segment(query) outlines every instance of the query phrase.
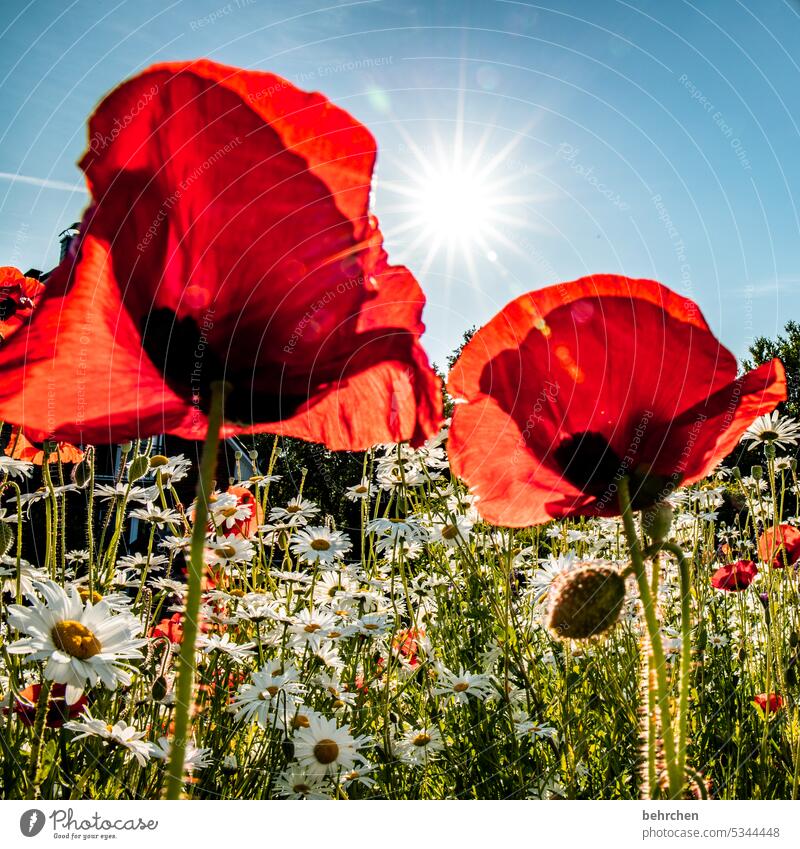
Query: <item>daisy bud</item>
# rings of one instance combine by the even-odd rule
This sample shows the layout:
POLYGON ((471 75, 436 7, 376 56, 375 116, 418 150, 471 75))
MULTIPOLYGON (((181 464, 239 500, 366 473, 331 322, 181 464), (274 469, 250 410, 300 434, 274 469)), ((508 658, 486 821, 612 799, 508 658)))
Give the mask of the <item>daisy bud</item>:
POLYGON ((658 502, 642 512, 642 521, 643 529, 653 542, 661 542, 666 539, 673 519, 673 509, 667 502, 658 502))
POLYGON ((754 465, 751 469, 751 475, 754 480, 758 481, 762 479, 763 475, 763 467, 760 465, 754 465))
POLYGON ((132 483, 138 480, 144 476, 148 470, 149 466, 149 458, 145 455, 137 455, 132 461, 129 467, 128 476, 128 481, 132 483))
POLYGON ((572 639, 585 639, 606 631, 616 623, 625 597, 625 582, 620 573, 611 567, 589 564, 561 574, 551 587, 547 626, 557 637, 572 639))

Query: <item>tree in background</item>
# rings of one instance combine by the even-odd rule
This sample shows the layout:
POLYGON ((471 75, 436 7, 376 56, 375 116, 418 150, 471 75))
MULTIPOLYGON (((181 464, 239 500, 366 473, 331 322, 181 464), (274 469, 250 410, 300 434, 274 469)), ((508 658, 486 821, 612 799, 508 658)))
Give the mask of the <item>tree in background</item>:
POLYGON ((742 364, 743 370, 749 370, 776 357, 780 358, 784 365, 787 379, 787 401, 781 406, 782 412, 800 419, 800 324, 794 321, 788 321, 784 330, 784 335, 779 335, 774 339, 758 336, 749 348, 749 356, 742 364))

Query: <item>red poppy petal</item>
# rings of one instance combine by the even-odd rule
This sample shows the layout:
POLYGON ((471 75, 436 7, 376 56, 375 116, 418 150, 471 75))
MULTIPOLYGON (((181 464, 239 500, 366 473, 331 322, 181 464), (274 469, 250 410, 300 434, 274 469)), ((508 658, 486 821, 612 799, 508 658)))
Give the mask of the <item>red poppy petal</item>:
MULTIPOLYGON (((365 387, 353 397, 363 401, 365 392, 379 392, 362 423, 341 428, 340 448, 360 449, 389 437, 418 439, 419 430, 430 436, 440 416, 439 400, 418 340, 422 325, 413 309, 401 318, 384 308, 385 324, 365 322, 362 315, 374 306, 402 299, 389 284, 384 298, 375 279, 409 276, 403 269, 384 268, 380 231, 367 211, 376 144, 366 128, 318 94, 306 94, 275 75, 238 70, 204 61, 156 66, 118 88, 103 101, 90 122, 90 147, 81 162, 96 202, 82 225, 83 240, 72 280, 62 282, 63 304, 50 303, 41 324, 50 323, 50 348, 32 353, 40 337, 27 341, 36 363, 47 361, 52 381, 74 381, 75 345, 65 338, 79 328, 90 341, 88 380, 93 396, 89 403, 59 389, 66 402, 55 417, 43 416, 42 374, 34 374, 24 421, 33 435, 53 432, 94 441, 114 441, 159 430, 194 439, 203 433, 209 383, 222 378, 230 383, 226 432, 281 429, 283 421, 308 412, 298 434, 315 439, 336 431, 338 422, 320 416, 342 416, 340 405, 326 398, 346 383, 365 387), (392 369, 420 374, 419 423, 410 407, 392 414, 392 369), (78 310, 68 305, 73 298, 83 298, 78 310), (381 421, 375 410, 400 422, 381 421)), ((12 420, 22 414, 22 404, 0 395, 0 413, 12 420)), ((0 354, 0 367, 22 367, 22 347, 0 354)))
POLYGON ((681 483, 690 484, 707 476, 727 456, 734 450, 744 432, 758 416, 770 412, 787 397, 785 370, 780 360, 774 359, 749 372, 686 412, 672 423, 658 453, 658 460, 653 463, 653 470, 665 474, 677 471, 681 474, 681 483))
POLYGON ((734 445, 751 420, 786 397, 781 364, 756 369, 735 387, 736 359, 714 338, 696 305, 652 281, 601 275, 533 292, 514 300, 470 340, 451 373, 448 385, 451 394, 467 403, 455 408, 449 451, 452 467, 480 497, 478 509, 488 520, 517 527, 575 514, 612 515, 618 513, 615 474, 639 475, 635 497, 652 498, 652 479, 643 490, 645 472, 705 475, 734 445), (685 427, 693 426, 701 409, 705 417, 684 465, 685 427))
POLYGON ((25 423, 25 431, 33 440, 42 440, 56 433, 70 442, 117 441, 163 432, 185 433, 187 438, 202 438, 206 422, 201 416, 193 436, 185 403, 169 389, 151 362, 142 354, 139 336, 121 302, 109 259, 108 247, 89 236, 83 243, 80 264, 75 274, 70 276, 68 265, 61 265, 49 280, 47 297, 42 301, 35 319, 0 350, 0 368, 17 378, 0 382, 0 407, 5 420, 25 423))

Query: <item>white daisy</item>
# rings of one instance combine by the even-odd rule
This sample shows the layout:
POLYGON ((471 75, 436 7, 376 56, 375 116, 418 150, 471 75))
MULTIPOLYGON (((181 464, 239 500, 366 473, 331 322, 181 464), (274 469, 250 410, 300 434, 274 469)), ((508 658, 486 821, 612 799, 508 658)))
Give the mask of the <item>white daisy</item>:
POLYGON ((354 738, 348 728, 338 726, 335 720, 315 716, 309 721, 309 726, 298 731, 293 738, 296 760, 311 773, 334 773, 340 770, 351 770, 360 759, 359 749, 366 744, 365 738, 354 738))
MULTIPOLYGON (((207 748, 199 748, 193 741, 189 740, 186 745, 184 760, 184 772, 191 772, 195 769, 200 769, 208 766, 212 763, 211 756, 211 749, 207 748)), ((160 760, 168 761, 171 753, 171 741, 166 737, 160 737, 156 743, 150 743, 150 752, 151 756, 160 760)))
POLYGON ((108 724, 103 720, 92 717, 87 708, 78 720, 72 720, 65 723, 63 727, 67 730, 77 732, 76 740, 92 737, 96 737, 118 745, 126 749, 130 755, 136 759, 140 766, 144 767, 150 756, 150 744, 143 740, 146 732, 141 732, 121 720, 113 725, 108 724))
POLYGON ((443 742, 441 734, 436 727, 419 726, 411 729, 396 740, 395 745, 398 758, 404 762, 416 765, 423 765, 438 751, 443 748, 443 742))
POLYGON ((325 527, 307 527, 294 533, 291 542, 291 551, 303 562, 310 563, 331 564, 343 558, 344 554, 350 550, 352 545, 346 535, 338 531, 333 531, 325 527))
POLYGON ((109 689, 116 689, 118 684, 130 685, 132 668, 126 661, 143 658, 139 648, 148 642, 136 636, 140 629, 139 621, 126 613, 116 614, 102 601, 95 605, 83 603, 77 589, 73 586, 69 595, 56 583, 48 581, 35 584, 44 601, 36 600, 30 608, 11 604, 8 609, 9 624, 27 636, 7 646, 10 653, 28 655, 28 661, 47 661, 43 672, 47 679, 66 685, 66 700, 68 704, 76 704, 87 684, 94 687, 99 681, 109 689))
POLYGON ((742 442, 750 442, 749 449, 753 450, 760 445, 769 444, 779 447, 786 447, 792 445, 796 445, 800 436, 800 424, 793 418, 782 415, 775 409, 772 413, 760 416, 747 428, 742 437, 742 442))
POLYGON ((22 479, 30 477, 34 468, 33 464, 6 456, 0 454, 0 476, 7 476, 11 478, 15 478, 22 479))
POLYGON ((295 524, 306 524, 308 521, 319 513, 319 508, 313 502, 299 498, 295 498, 290 501, 285 508, 281 507, 275 507, 271 509, 269 516, 269 520, 275 522, 292 522, 295 524))
POLYGON ((272 725, 277 711, 293 715, 301 703, 304 687, 300 682, 297 670, 293 667, 281 669, 279 664, 266 665, 260 670, 253 673, 250 684, 241 685, 231 705, 231 710, 235 712, 235 721, 244 719, 248 721, 255 719, 259 726, 265 729, 272 725))

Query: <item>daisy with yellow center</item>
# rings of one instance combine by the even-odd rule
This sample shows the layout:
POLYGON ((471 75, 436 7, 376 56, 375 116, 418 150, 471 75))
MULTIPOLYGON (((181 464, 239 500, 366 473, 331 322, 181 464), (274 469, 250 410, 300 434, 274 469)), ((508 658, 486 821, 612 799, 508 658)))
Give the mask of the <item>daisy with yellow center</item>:
POLYGON ((311 716, 308 728, 301 729, 294 735, 295 756, 299 764, 312 774, 333 774, 338 772, 352 770, 356 764, 362 760, 358 750, 368 743, 364 737, 354 738, 346 727, 339 727, 335 720, 317 716, 311 716))
POLYGON ((348 538, 341 532, 331 530, 325 527, 308 527, 297 531, 292 538, 290 549, 303 562, 313 564, 330 565, 341 559, 352 547, 348 538))
POLYGON ((71 587, 69 594, 52 580, 35 583, 37 594, 31 606, 9 605, 9 624, 25 636, 7 646, 11 654, 26 655, 29 662, 45 661, 44 676, 53 682, 66 685, 66 700, 68 704, 76 703, 85 689, 100 684, 113 691, 119 684, 130 685, 132 668, 129 661, 143 658, 140 649, 147 641, 138 637, 140 625, 137 619, 124 612, 116 614, 103 599, 94 605, 89 601, 84 602, 77 587, 71 587))

